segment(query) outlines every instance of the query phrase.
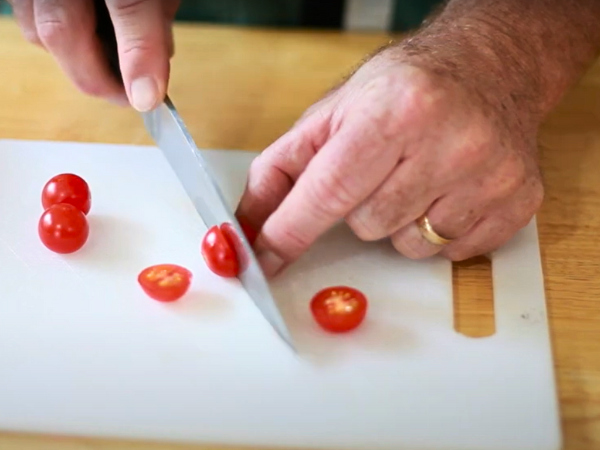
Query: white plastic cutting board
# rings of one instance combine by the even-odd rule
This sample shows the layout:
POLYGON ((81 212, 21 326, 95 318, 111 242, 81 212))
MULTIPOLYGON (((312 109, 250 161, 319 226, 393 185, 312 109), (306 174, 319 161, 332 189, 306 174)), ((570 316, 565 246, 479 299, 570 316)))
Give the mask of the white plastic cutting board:
MULTIPOLYGON (((0 429, 5 430, 271 447, 378 450, 554 450, 560 448, 560 428, 535 221, 492 257, 497 333, 486 339, 469 339, 453 330, 451 264, 442 259, 414 262, 402 258, 387 244, 363 244, 342 227, 333 230, 272 286, 300 350, 296 356, 282 343, 238 284, 218 278, 205 267, 199 251, 204 226, 159 150, 151 147, 15 141, 0 141, 0 429), (49 252, 36 237, 41 188, 51 176, 70 171, 85 177, 92 188, 91 235, 86 247, 76 254, 61 256, 49 252), (348 335, 331 335, 321 331, 311 320, 307 302, 320 287, 345 284, 361 289, 370 299, 370 312, 362 327, 348 335), (147 298, 136 283, 137 274, 148 265, 169 262, 185 265, 195 273, 190 295, 175 304, 165 305, 147 298)), ((253 153, 208 151, 208 157, 232 206, 238 202, 253 153)))

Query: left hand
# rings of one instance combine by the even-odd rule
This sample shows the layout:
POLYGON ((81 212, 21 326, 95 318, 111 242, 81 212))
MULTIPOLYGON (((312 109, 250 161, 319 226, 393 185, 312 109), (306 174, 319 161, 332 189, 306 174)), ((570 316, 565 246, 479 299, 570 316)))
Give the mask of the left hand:
POLYGON ((156 107, 165 96, 170 72, 170 59, 174 53, 172 23, 179 5, 179 0, 105 0, 114 26, 118 45, 120 64, 125 90, 110 71, 100 42, 96 35, 96 21, 94 3, 90 0, 9 0, 13 8, 15 18, 28 41, 44 48, 55 58, 61 68, 79 90, 89 95, 102 98, 120 105, 131 105, 139 111, 147 111, 156 107))
POLYGON ((344 219, 359 238, 368 242, 388 237, 400 253, 410 258, 425 258, 439 253, 452 260, 462 260, 497 249, 529 222, 542 202, 543 189, 536 158, 537 121, 522 115, 505 103, 506 95, 498 89, 498 102, 480 95, 479 86, 467 76, 445 76, 423 64, 413 64, 409 55, 383 53, 365 64, 343 85, 311 108, 292 129, 258 156, 250 169, 247 187, 237 213, 262 230, 255 247, 258 259, 268 276, 273 276, 298 257, 340 219, 344 219), (425 213, 436 233, 453 241, 446 245, 432 244, 423 237, 415 221, 425 213))

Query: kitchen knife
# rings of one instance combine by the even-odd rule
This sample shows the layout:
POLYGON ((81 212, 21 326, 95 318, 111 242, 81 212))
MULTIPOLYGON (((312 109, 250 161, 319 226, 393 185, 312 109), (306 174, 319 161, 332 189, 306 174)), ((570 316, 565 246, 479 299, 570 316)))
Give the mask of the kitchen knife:
MULTIPOLYGON (((237 238, 233 240, 241 265, 239 280, 263 315, 285 342, 295 351, 295 348, 289 331, 272 295, 268 284, 252 250, 235 216, 227 205, 209 166, 198 149, 169 97, 167 95, 163 102, 151 112, 141 113, 146 128, 174 171, 203 221, 208 228, 226 223, 233 226, 237 238)), ((113 25, 104 0, 95 0, 97 27, 96 32, 103 46, 111 69, 121 83, 122 79, 119 63, 116 38, 113 25)))

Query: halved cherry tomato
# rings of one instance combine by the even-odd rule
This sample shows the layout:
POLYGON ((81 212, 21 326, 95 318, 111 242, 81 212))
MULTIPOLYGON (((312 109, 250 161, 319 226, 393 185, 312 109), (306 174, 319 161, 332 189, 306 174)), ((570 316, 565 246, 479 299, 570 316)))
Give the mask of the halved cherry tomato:
POLYGON ((45 185, 42 192, 42 204, 44 209, 48 209, 52 205, 63 203, 71 204, 87 215, 91 208, 91 194, 87 182, 77 175, 66 173, 55 176, 50 179, 45 185))
POLYGON ((314 318, 319 325, 326 330, 333 332, 346 332, 352 330, 362 323, 366 315, 367 309, 367 300, 364 294, 357 290, 346 286, 329 287, 318 292, 311 301, 310 307, 314 318))
POLYGON ((241 216, 237 218, 240 225, 250 245, 252 246, 256 240, 258 236, 258 232, 254 228, 244 216, 241 216))
POLYGON ((215 225, 209 229, 202 242, 201 247, 201 252, 206 263, 211 271, 220 276, 225 277, 236 277, 239 271, 239 264, 234 245, 223 232, 220 227, 215 225))
POLYGON ((191 284, 192 274, 189 270, 174 264, 161 264, 149 267, 143 270, 138 276, 138 282, 146 294, 150 297, 158 301, 165 302, 173 302, 181 298, 188 290, 191 284))
POLYGON ((85 214, 80 210, 74 206, 69 204, 57 204, 49 207, 41 216, 38 225, 38 233, 42 242, 49 249, 60 254, 72 253, 80 249, 87 241, 89 234, 89 226, 85 214))
POLYGON ((221 224, 220 229, 224 236, 227 241, 232 247, 235 252, 237 258, 238 264, 238 274, 245 271, 248 265, 249 260, 249 256, 245 249, 241 238, 231 223, 228 222, 221 224))

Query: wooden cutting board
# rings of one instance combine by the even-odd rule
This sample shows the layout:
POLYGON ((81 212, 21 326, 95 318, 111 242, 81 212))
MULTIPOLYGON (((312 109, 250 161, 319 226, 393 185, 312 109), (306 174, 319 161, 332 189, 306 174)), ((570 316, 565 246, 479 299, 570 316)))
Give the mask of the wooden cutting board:
MULTIPOLYGON (((550 450, 560 449, 561 435, 535 220, 492 257, 496 328, 492 337, 473 339, 457 333, 453 327, 451 263, 440 258, 414 262, 399 256, 388 243, 362 243, 341 225, 322 238, 305 256, 271 286, 300 351, 294 355, 265 321, 238 282, 219 278, 206 268, 198 249, 205 227, 158 148, 54 142, 0 141, 0 268, 0 430, 190 442, 303 448, 381 450, 550 450), (88 244, 77 253, 65 256, 50 253, 37 238, 41 188, 50 177, 63 172, 77 173, 89 182, 93 195, 88 244), (308 302, 317 289, 343 283, 366 293, 371 306, 365 323, 353 333, 335 336, 319 330, 310 316, 308 302), (149 265, 168 262, 181 264, 195 273, 190 293, 178 302, 167 306, 149 299, 137 285, 136 274, 149 265)), ((241 194, 253 152, 205 151, 233 208, 241 194)))

